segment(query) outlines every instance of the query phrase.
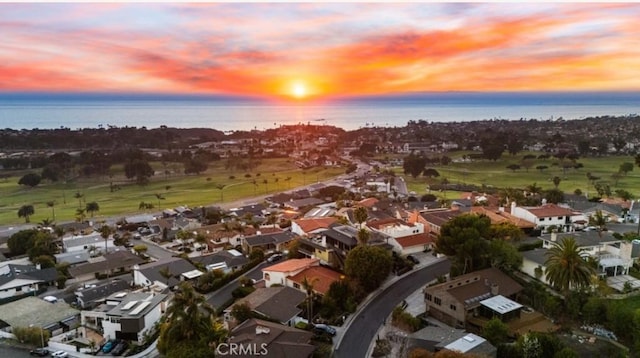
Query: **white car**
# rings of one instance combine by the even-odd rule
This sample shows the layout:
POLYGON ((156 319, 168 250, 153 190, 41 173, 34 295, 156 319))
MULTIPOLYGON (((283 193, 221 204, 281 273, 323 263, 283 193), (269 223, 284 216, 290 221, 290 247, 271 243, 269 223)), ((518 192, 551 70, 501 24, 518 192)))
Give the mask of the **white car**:
POLYGON ((50 355, 53 357, 67 357, 70 355, 67 352, 63 351, 57 351, 53 353, 50 355))

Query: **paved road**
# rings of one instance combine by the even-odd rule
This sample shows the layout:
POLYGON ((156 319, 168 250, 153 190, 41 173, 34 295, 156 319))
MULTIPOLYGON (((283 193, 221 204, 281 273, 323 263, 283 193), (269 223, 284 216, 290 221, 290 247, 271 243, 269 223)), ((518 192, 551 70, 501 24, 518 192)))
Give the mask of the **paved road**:
MULTIPOLYGON (((226 302, 232 298, 232 291, 240 286, 238 278, 230 283, 216 291, 213 292, 206 295, 207 301, 210 304, 216 309, 226 302)), ((273 263, 269 263, 265 261, 261 263, 251 270, 244 275, 252 279, 258 280, 262 279, 263 275, 261 269, 273 265, 273 263)))
POLYGON ((434 279, 449 272, 450 268, 450 261, 445 259, 424 267, 407 275, 407 276, 394 283, 373 299, 360 311, 356 313, 351 324, 341 340, 340 345, 335 348, 334 357, 338 358, 365 357, 369 347, 383 321, 402 300, 434 279))
POLYGON ((9 346, 0 345, 0 357, 5 358, 17 358, 30 357, 29 352, 28 350, 21 349, 9 346))

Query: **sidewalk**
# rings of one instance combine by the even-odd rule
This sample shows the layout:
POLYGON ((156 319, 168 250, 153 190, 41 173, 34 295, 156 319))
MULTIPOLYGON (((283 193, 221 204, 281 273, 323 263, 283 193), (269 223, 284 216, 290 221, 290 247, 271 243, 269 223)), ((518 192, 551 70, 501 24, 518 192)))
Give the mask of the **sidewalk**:
MULTIPOLYGON (((420 260, 420 263, 414 266, 414 269, 400 276, 393 276, 389 278, 377 289, 368 295, 358 307, 355 312, 350 315, 349 316, 341 327, 336 327, 336 332, 334 350, 340 347, 344 334, 349 328, 353 321, 368 304, 373 299, 394 283, 402 279, 407 275, 415 271, 431 264, 437 261, 444 260, 444 258, 436 258, 430 253, 423 253, 414 255, 420 260)), ((388 318, 385 322, 389 322, 388 318)))

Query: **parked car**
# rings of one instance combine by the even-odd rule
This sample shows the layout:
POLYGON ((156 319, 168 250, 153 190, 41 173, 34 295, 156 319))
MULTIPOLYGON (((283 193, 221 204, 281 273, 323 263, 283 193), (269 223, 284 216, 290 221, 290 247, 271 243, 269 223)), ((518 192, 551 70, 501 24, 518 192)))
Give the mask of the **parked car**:
POLYGON ((108 341, 107 341, 102 348, 102 352, 105 353, 109 353, 115 348, 116 342, 112 340, 108 341))
POLYGON ((126 342, 124 341, 119 342, 112 351, 111 354, 115 356, 118 356, 123 354, 126 350, 128 346, 126 342))
POLYGON ((412 255, 408 255, 407 258, 408 260, 414 264, 419 264, 420 262, 416 257, 412 255))
POLYGON ((272 263, 282 260, 283 256, 283 255, 278 253, 271 256, 267 259, 267 262, 272 263))
POLYGON ((57 351, 51 354, 52 357, 60 358, 64 357, 68 357, 70 355, 67 352, 63 351, 57 351))
POLYGON ((43 348, 37 348, 35 349, 30 351, 30 355, 44 357, 49 355, 49 351, 47 349, 43 348))
POLYGON ((332 336, 335 336, 336 334, 336 330, 332 327, 328 325, 322 324, 316 324, 313 329, 315 333, 317 333, 324 334, 322 333, 328 334, 332 336))

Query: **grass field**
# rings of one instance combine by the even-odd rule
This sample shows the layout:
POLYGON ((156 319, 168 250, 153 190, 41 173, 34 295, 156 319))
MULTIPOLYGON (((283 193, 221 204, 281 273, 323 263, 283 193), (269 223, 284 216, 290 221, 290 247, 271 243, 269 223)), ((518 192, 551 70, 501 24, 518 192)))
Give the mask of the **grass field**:
MULTIPOLYGON (((140 202, 152 203, 155 211, 182 205, 194 206, 224 203, 250 197, 283 191, 299 186, 334 177, 345 172, 343 168, 315 168, 303 171, 296 167, 293 162, 287 159, 264 159, 259 167, 253 170, 250 178, 245 177, 247 172, 225 170, 222 161, 211 163, 206 173, 196 176, 183 176, 167 177, 157 173, 146 186, 140 186, 123 178, 121 168, 114 167, 112 171, 115 175, 113 181, 122 189, 110 192, 109 178, 105 178, 68 183, 42 184, 32 189, 17 184, 20 176, 11 177, 0 182, 0 225, 10 225, 25 222, 16 214, 22 205, 33 205, 35 213, 30 219, 34 223, 53 218, 53 210, 45 204, 50 201, 55 201, 55 217, 57 222, 75 220, 76 209, 94 201, 101 207, 93 219, 98 221, 102 218, 144 212, 138 209, 140 202), (215 187, 219 184, 226 185, 222 192, 215 187), (81 200, 75 197, 76 192, 83 194, 81 200), (155 194, 159 194, 166 199, 158 200, 155 194), (262 183, 266 179, 268 184, 262 183)), ((153 167, 161 172, 162 166, 158 163, 153 163, 153 167)), ((88 214, 87 219, 92 220, 88 214)))
MULTIPOLYGON (((620 179, 616 185, 611 177, 613 173, 617 172, 621 164, 625 162, 634 163, 634 157, 628 156, 617 156, 586 158, 581 158, 577 161, 585 166, 579 169, 569 169, 565 172, 558 166, 553 164, 558 159, 537 160, 528 172, 523 168, 514 172, 506 167, 511 164, 520 164, 521 158, 528 153, 521 153, 516 156, 504 155, 498 162, 483 160, 470 163, 452 163, 446 166, 431 166, 440 173, 440 177, 429 179, 420 176, 414 179, 410 176, 405 176, 409 190, 421 194, 427 193, 427 184, 441 183, 444 177, 452 184, 474 184, 480 186, 484 185, 499 188, 523 188, 531 184, 535 183, 544 189, 550 189, 554 187, 552 179, 555 175, 561 178, 559 189, 567 193, 573 193, 576 188, 592 196, 596 195, 596 191, 587 178, 588 172, 604 181, 608 182, 612 190, 621 189, 627 190, 636 197, 640 197, 640 168, 636 168, 626 176, 620 179), (545 165, 549 168, 542 171, 534 169, 539 165, 545 165)), ((454 160, 469 152, 460 152, 447 154, 454 160)), ((397 174, 402 174, 402 168, 396 168, 397 174)))

